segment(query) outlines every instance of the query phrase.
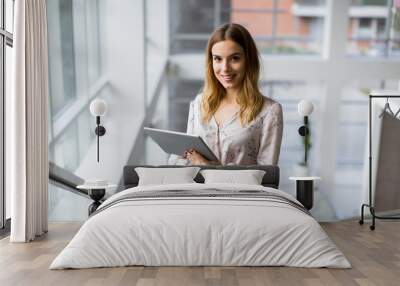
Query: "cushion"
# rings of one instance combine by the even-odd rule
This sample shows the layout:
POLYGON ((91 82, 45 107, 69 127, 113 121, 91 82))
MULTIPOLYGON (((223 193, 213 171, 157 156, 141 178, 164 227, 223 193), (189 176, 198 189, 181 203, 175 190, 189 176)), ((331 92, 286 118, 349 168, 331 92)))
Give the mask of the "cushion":
POLYGON ((226 170, 206 169, 208 170, 203 170, 199 173, 204 177, 205 183, 229 183, 244 184, 257 185, 261 185, 264 176, 266 172, 262 170, 226 170))
POLYGON ((139 180, 138 185, 140 186, 153 185, 174 184, 195 183, 194 179, 201 168, 197 167, 173 168, 154 168, 136 167, 135 170, 139 176, 139 180))
MULTIPOLYGON (((219 166, 209 165, 207 166, 197 166, 204 170, 208 169, 229 170, 263 170, 266 172, 263 178, 262 185, 267 187, 278 188, 279 186, 279 177, 280 171, 278 166, 266 165, 250 165, 246 166, 240 165, 229 165, 219 166)), ((135 168, 139 167, 152 168, 182 168, 190 166, 172 165, 157 165, 159 166, 151 165, 126 165, 123 169, 123 175, 122 190, 138 186, 139 178, 135 168)), ((204 178, 199 172, 195 178, 195 182, 200 183, 204 183, 204 178)))

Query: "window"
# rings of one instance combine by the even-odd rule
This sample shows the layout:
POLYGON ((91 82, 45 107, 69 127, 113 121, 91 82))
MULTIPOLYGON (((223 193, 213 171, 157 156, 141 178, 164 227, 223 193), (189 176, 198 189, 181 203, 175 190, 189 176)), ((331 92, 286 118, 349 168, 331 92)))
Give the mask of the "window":
POLYGON ((101 24, 99 20, 100 14, 99 0, 91 0, 86 2, 89 8, 87 10, 87 26, 88 64, 88 70, 89 84, 95 84, 100 77, 102 72, 102 67, 101 52, 102 52, 100 40, 100 26, 101 24))
POLYGON ((76 95, 75 60, 74 38, 73 27, 73 8, 72 1, 58 0, 47 2, 48 31, 49 59, 50 94, 50 102, 51 114, 55 116, 59 113, 70 103, 75 99, 76 95))
POLYGON ((400 4, 398 1, 376 0, 353 0, 349 10, 349 17, 347 53, 352 56, 377 57, 396 57, 400 56, 400 4))
POLYGON ((49 160, 65 170, 74 173, 85 156, 95 136, 93 132, 89 132, 92 128, 93 119, 89 112, 89 103, 95 97, 105 92, 103 88, 105 84, 101 81, 102 71, 102 60, 101 37, 100 6, 98 0, 85 1, 79 4, 71 0, 56 0, 47 2, 48 37, 49 59, 49 83, 50 87, 49 102, 50 125, 49 130, 49 160))
POLYGON ((1 65, 0 70, 0 228, 4 228, 6 220, 11 216, 10 211, 10 194, 6 192, 4 176, 5 168, 4 169, 5 139, 5 134, 4 136, 5 127, 3 119, 5 114, 6 97, 11 91, 11 74, 12 60, 13 32, 13 24, 14 4, 14 0, 0 0, 0 61, 1 65))
POLYGON ((230 1, 218 0, 198 1, 187 1, 173 0, 170 14, 172 35, 171 48, 171 53, 194 52, 201 52, 205 50, 208 38, 214 29, 224 23, 233 22, 241 24, 248 28, 254 37, 261 52, 279 54, 320 54, 322 47, 322 35, 324 24, 325 0, 305 0, 301 1, 287 0, 234 0, 230 1))
POLYGON ((261 53, 290 54, 316 54, 320 53, 322 47, 323 15, 325 1, 290 1, 292 0, 278 1, 269 0, 249 1, 237 0, 232 2, 231 20, 247 27, 255 38, 261 53))
POLYGON ((169 93, 168 91, 169 98, 168 100, 169 104, 168 119, 169 125, 169 129, 181 132, 186 132, 188 115, 190 103, 196 96, 200 91, 203 85, 203 81, 195 80, 170 79, 168 83, 169 87, 169 93))
MULTIPOLYGON (((95 122, 89 110, 89 105, 92 99, 99 96, 103 97, 110 92, 106 88, 108 82, 104 79, 103 68, 104 51, 102 44, 103 23, 101 19, 102 6, 99 0, 76 1, 72 0, 53 0, 46 2, 48 31, 49 69, 49 85, 50 89, 49 96, 49 161, 64 171, 60 176, 71 174, 79 176, 80 167, 87 156, 92 145, 95 141, 94 126, 95 122)), ((82 207, 88 203, 88 199, 80 198, 51 184, 49 184, 49 220, 83 220, 86 216, 86 208, 82 207)))
POLYGON ((205 50, 208 38, 214 29, 223 23, 231 21, 229 13, 230 9, 231 1, 227 0, 208 0, 204 1, 188 0, 172 0, 170 3, 170 25, 172 38, 171 41, 171 54, 190 52, 202 52, 205 50))

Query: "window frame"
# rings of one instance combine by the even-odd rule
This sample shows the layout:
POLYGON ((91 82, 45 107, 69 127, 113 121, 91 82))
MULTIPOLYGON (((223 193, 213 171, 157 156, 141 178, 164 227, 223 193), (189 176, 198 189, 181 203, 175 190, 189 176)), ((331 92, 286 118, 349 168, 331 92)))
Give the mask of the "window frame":
MULTIPOLYGON (((374 7, 384 7, 387 12, 386 18, 374 17, 376 18, 369 18, 371 22, 370 25, 369 30, 367 33, 359 31, 361 25, 361 21, 365 20, 365 18, 361 18, 351 17, 350 9, 357 7, 353 2, 349 9, 349 23, 351 19, 356 22, 355 27, 358 29, 349 38, 347 42, 347 50, 346 52, 347 56, 356 57, 365 57, 370 58, 372 56, 364 55, 360 52, 354 54, 349 51, 349 46, 354 43, 357 44, 364 41, 379 43, 383 43, 384 44, 382 55, 378 56, 378 58, 393 58, 393 53, 390 46, 399 41, 400 40, 396 38, 392 38, 390 30, 394 20, 395 14, 394 10, 395 8, 395 4, 393 0, 388 0, 385 5, 374 5, 374 7), (384 28, 381 32, 379 29, 379 21, 383 20, 385 21, 384 28)), ((368 30, 364 28, 360 29, 368 30)))
MULTIPOLYGON (((5 111, 6 89, 6 50, 7 46, 13 48, 13 34, 6 30, 6 22, 7 18, 6 11, 6 5, 5 0, 0 0, 1 10, 0 33, 0 59, 2 64, 0 68, 0 93, 1 97, 0 104, 0 116, 1 120, 0 125, 0 228, 1 234, 6 233, 9 229, 10 225, 10 221, 6 217, 6 199, 5 176, 5 130, 5 111)), ((11 0, 12 1, 13 9, 12 10, 14 15, 14 9, 15 1, 11 0)))
MULTIPOLYGON (((302 43, 309 42, 315 42, 321 41, 320 51, 316 53, 299 53, 293 54, 274 52, 263 52, 263 54, 276 55, 288 55, 293 56, 304 55, 321 56, 323 49, 323 35, 321 39, 316 38, 312 35, 303 36, 299 35, 278 35, 278 18, 280 14, 288 13, 289 11, 279 7, 279 0, 273 0, 272 7, 259 9, 251 8, 237 8, 233 9, 232 7, 225 9, 222 8, 222 0, 214 0, 214 20, 213 25, 215 29, 221 25, 221 16, 222 12, 248 13, 255 14, 266 13, 270 14, 272 18, 271 22, 265 22, 266 26, 271 24, 271 35, 260 35, 254 36, 255 42, 266 42, 270 43, 271 47, 276 47, 276 43, 282 41, 302 43)), ((171 31, 171 44, 170 49, 173 50, 172 43, 176 40, 203 41, 207 41, 209 39, 210 33, 201 33, 175 32, 171 31)), ((191 53, 189 51, 173 51, 173 54, 191 53)), ((325 18, 325 14, 323 12, 322 15, 317 16, 317 18, 325 18)), ((323 8, 327 9, 326 2, 323 8)))

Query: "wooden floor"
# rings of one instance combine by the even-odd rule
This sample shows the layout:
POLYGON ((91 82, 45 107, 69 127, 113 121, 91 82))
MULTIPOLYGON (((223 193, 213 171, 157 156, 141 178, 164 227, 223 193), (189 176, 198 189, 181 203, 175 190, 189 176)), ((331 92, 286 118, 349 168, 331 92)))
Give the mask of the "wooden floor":
POLYGON ((322 225, 332 239, 344 253, 354 267, 348 270, 336 269, 313 269, 282 267, 132 267, 77 270, 48 270, 49 264, 62 249, 76 232, 81 225, 74 223, 63 223, 51 224, 49 234, 34 242, 26 244, 10 244, 7 238, 0 241, 0 286, 35 285, 66 285, 70 286, 81 285, 138 285, 142 286, 159 285, 175 286, 182 285, 280 285, 378 285, 386 286, 400 285, 400 222, 393 222, 379 221, 375 232, 369 231, 368 224, 361 226, 355 221, 347 221, 336 223, 326 223, 322 225))

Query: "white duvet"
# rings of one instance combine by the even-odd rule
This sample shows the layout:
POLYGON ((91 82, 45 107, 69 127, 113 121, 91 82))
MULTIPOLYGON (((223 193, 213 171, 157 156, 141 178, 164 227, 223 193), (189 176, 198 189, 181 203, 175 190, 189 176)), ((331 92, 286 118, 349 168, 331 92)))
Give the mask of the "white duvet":
POLYGON ((260 199, 232 198, 169 198, 125 201, 112 205, 111 202, 131 192, 174 190, 200 190, 213 188, 219 190, 263 190, 276 193, 296 201, 293 197, 275 189, 251 185, 215 184, 181 184, 177 185, 137 187, 118 193, 107 200, 99 207, 104 209, 87 220, 72 240, 51 264, 50 269, 105 267, 134 265, 157 266, 192 266, 196 265, 233 266, 282 266, 350 268, 350 264, 316 221, 309 215, 290 205, 260 199))

